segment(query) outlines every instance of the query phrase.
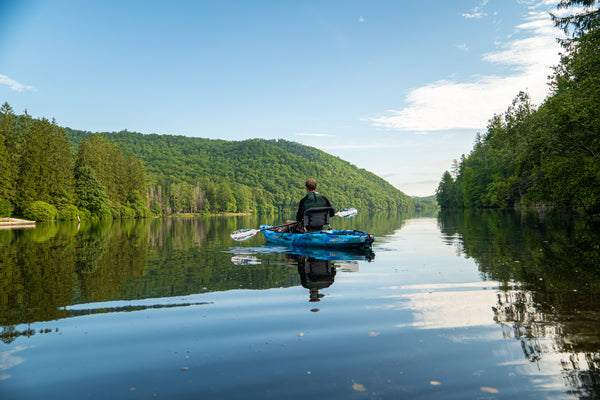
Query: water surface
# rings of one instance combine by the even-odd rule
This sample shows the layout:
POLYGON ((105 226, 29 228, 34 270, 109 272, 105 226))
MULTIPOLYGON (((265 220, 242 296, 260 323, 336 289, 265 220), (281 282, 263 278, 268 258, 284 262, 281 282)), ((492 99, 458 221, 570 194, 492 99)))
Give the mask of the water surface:
POLYGON ((28 399, 273 398, 395 399, 400 398, 598 398, 600 255, 598 228, 584 221, 497 212, 442 214, 436 218, 410 218, 386 214, 361 215, 351 220, 336 220, 335 227, 359 229, 377 235, 372 252, 299 251, 266 245, 260 235, 240 244, 229 239, 229 233, 240 228, 279 223, 285 217, 208 217, 84 224, 40 224, 36 229, 0 232, 0 399, 28 399))

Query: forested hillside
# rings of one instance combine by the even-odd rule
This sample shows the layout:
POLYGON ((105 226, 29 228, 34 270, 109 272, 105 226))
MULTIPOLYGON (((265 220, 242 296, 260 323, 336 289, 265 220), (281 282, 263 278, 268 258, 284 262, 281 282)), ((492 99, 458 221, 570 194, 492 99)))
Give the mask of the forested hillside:
POLYGON ((68 220, 78 218, 128 218, 148 216, 150 212, 146 207, 146 194, 143 166, 131 153, 126 157, 120 147, 100 135, 81 141, 76 153, 71 152, 64 128, 44 118, 34 119, 26 113, 17 116, 7 102, 0 109, 0 217, 21 216, 37 221, 59 219, 68 220))
POLYGON ((569 9, 574 6, 587 6, 563 17, 553 17, 556 24, 570 34, 570 38, 561 42, 564 48, 560 64, 554 68, 549 97, 538 107, 534 106, 526 93, 520 93, 503 115, 496 115, 490 121, 486 133, 477 136, 473 150, 456 164, 452 172, 445 171, 437 190, 437 199, 442 209, 461 208, 500 208, 518 206, 542 205, 563 210, 581 209, 591 215, 600 213, 600 11, 597 1, 586 0, 560 1, 559 7, 569 9))
POLYGON ((35 220, 105 218, 129 218, 179 213, 250 212, 258 213, 293 212, 304 193, 304 182, 311 176, 319 181, 318 190, 327 195, 337 209, 353 207, 364 210, 391 210, 403 212, 414 211, 416 202, 382 179, 339 158, 313 148, 282 140, 260 140, 230 141, 128 132, 94 133, 63 128, 45 118, 35 119, 27 114, 17 115, 8 103, 3 103, 0 113, 0 217, 21 216, 35 220))
MULTIPOLYGON (((122 131, 101 134, 122 148, 125 154, 132 154, 143 163, 145 170, 148 199, 152 212, 166 214, 182 212, 285 212, 295 210, 300 199, 305 193, 304 182, 309 177, 316 178, 319 184, 318 190, 329 198, 336 208, 353 207, 365 210, 388 210, 413 211, 416 202, 384 180, 339 158, 314 148, 283 140, 271 140, 253 139, 242 141, 229 141, 179 136, 148 134, 122 131)), ((77 149, 79 141, 95 136, 91 133, 65 129, 73 150, 77 149)))
POLYGON ((0 217, 20 216, 35 220, 105 218, 130 218, 179 213, 252 212, 256 213, 293 212, 304 193, 304 182, 311 177, 319 182, 318 190, 329 198, 336 208, 354 207, 363 210, 386 210, 414 212, 415 201, 376 175, 317 149, 286 141, 253 139, 238 142, 130 132, 91 133, 64 128, 44 118, 36 119, 27 114, 17 115, 8 103, 4 103, 0 111, 0 217))

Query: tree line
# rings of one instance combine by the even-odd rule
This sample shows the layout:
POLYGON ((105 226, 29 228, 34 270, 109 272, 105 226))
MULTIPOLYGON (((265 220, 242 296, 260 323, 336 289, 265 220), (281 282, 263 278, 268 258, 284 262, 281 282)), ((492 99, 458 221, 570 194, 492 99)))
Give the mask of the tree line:
POLYGON ((0 108, 0 194, 0 216, 9 217, 15 215, 38 221, 60 219, 64 220, 102 218, 128 218, 149 216, 150 212, 146 206, 146 193, 143 165, 132 155, 125 156, 121 148, 101 135, 92 135, 80 143, 76 152, 72 154, 65 129, 44 118, 33 118, 26 113, 17 116, 6 101, 0 108))
MULTIPOLYGON (((153 214, 166 215, 177 213, 266 213, 295 212, 299 201, 305 193, 304 183, 307 178, 314 177, 319 182, 318 191, 326 195, 337 209, 353 207, 364 210, 378 210, 413 211, 417 202, 384 180, 339 158, 314 148, 285 140, 252 139, 240 141, 230 141, 170 135, 145 134, 126 131, 101 133, 107 138, 119 145, 125 153, 134 154, 145 165, 148 205, 153 214)), ((67 135, 73 149, 77 148, 79 141, 92 136, 91 132, 67 129, 67 135)))
POLYGON ((44 118, 33 118, 26 113, 18 116, 7 102, 0 109, 0 170, 5 171, 0 177, 0 216, 20 216, 37 221, 59 219, 65 220, 80 219, 132 218, 187 213, 257 213, 294 212, 300 199, 305 194, 304 181, 311 176, 319 182, 318 190, 327 196, 337 209, 353 207, 363 210, 382 210, 413 212, 418 203, 384 180, 339 158, 314 148, 283 140, 252 139, 241 141, 230 141, 169 135, 143 134, 129 131, 95 133, 64 128, 44 118))
POLYGON ((600 10, 597 1, 583 0, 560 1, 559 8, 585 6, 584 10, 562 17, 552 16, 554 23, 568 33, 568 38, 560 41, 564 50, 559 64, 554 69, 550 85, 551 93, 539 107, 533 106, 527 93, 522 92, 517 95, 505 113, 493 117, 489 122, 486 133, 477 135, 472 151, 454 163, 453 169, 444 173, 436 191, 437 200, 442 209, 476 208, 508 208, 518 206, 543 206, 561 210, 583 209, 589 215, 600 213, 600 50, 600 10))

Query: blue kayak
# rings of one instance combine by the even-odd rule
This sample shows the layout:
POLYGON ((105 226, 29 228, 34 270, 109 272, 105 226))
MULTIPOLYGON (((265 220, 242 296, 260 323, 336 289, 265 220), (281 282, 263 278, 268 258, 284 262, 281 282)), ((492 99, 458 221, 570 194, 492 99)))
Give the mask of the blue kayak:
POLYGON ((338 248, 359 248, 370 247, 374 240, 374 236, 367 233, 354 230, 324 230, 307 233, 281 233, 274 230, 270 230, 271 225, 261 225, 260 228, 267 241, 273 243, 291 245, 297 247, 315 247, 338 248))

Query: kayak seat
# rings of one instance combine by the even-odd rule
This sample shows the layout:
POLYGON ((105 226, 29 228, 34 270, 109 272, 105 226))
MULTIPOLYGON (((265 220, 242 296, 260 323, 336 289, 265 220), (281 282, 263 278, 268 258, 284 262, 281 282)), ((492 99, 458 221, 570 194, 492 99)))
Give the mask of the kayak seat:
POLYGON ((329 225, 329 218, 335 214, 335 210, 331 207, 315 207, 305 211, 303 220, 303 224, 306 231, 312 232, 313 231, 317 231, 322 229, 324 225, 329 225))

